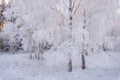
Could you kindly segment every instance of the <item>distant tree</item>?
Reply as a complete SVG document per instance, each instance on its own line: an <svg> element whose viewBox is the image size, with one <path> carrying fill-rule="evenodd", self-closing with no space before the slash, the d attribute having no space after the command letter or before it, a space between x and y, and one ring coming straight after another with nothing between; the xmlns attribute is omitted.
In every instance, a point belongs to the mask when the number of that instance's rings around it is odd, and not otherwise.
<svg viewBox="0 0 120 80"><path fill-rule="evenodd" d="M5 11L7 7L5 4L5 0L2 0L0 6L0 30L1 32L4 27L5 27L5 23L6 19L4 15L3 14L4 10Z"/></svg>
<svg viewBox="0 0 120 80"><path fill-rule="evenodd" d="M35 41L34 46L38 47L35 49L39 51L36 51L34 52L35 54L34 53L35 57L35 58L39 59L43 59L43 53L44 55L45 51L49 50L53 45L52 42L52 33L53 32L49 31L45 30L47 31L37 31L33 33L32 37L32 41Z"/></svg>

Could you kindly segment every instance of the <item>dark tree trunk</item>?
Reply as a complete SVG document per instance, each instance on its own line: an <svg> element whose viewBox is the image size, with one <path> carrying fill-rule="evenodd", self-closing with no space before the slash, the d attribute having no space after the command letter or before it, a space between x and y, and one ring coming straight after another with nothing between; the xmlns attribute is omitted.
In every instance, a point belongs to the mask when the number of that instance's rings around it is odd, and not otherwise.
<svg viewBox="0 0 120 80"><path fill-rule="evenodd" d="M71 72L72 72L72 60L70 58L68 65L68 71Z"/></svg>
<svg viewBox="0 0 120 80"><path fill-rule="evenodd" d="M104 52L105 51L109 50L106 46L104 42L102 46Z"/></svg>
<svg viewBox="0 0 120 80"><path fill-rule="evenodd" d="M83 54L82 57L82 69L84 70L86 68L85 63L85 58Z"/></svg>
<svg viewBox="0 0 120 80"><path fill-rule="evenodd" d="M70 32L71 30L69 37L69 38L71 41L72 43L72 33L71 35L73 24L73 20L72 11L73 13L72 6L72 0L69 0L69 14L70 12L69 18L70 24L69 22ZM72 63L71 54L73 53L69 53L70 58L69 56L68 69L69 70L67 71L72 72ZM69 46L71 49L71 44Z"/></svg>
<svg viewBox="0 0 120 80"><path fill-rule="evenodd" d="M40 59L42 55L41 56L42 49L41 45L42 46L39 42L39 51L37 57L37 59Z"/></svg>

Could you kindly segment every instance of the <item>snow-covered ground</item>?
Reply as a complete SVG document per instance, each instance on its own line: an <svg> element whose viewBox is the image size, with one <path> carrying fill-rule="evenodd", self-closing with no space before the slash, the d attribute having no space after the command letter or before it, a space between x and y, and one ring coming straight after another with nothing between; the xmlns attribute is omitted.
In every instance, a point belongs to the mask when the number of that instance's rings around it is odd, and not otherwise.
<svg viewBox="0 0 120 80"><path fill-rule="evenodd" d="M64 65L59 66L53 65L49 65L48 61L46 60L50 60L45 58L46 59L39 61L41 60L29 59L28 54L8 54L2 53L4 54L0 54L0 80L120 80L120 54L118 53L113 53L95 54L97 55L92 54L86 57L86 62L87 68L84 70L82 70L80 65L73 65L73 71L71 73L67 71L67 67L63 66ZM61 61L62 63L62 60Z"/></svg>

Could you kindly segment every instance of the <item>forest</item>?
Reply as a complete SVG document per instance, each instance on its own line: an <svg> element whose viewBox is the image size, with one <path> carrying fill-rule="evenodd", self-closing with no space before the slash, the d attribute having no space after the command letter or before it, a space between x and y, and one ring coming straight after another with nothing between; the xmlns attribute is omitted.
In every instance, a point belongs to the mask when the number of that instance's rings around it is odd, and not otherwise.
<svg viewBox="0 0 120 80"><path fill-rule="evenodd" d="M0 0L0 80L76 80L120 80L120 21L119 23L120 17L120 0Z"/></svg>

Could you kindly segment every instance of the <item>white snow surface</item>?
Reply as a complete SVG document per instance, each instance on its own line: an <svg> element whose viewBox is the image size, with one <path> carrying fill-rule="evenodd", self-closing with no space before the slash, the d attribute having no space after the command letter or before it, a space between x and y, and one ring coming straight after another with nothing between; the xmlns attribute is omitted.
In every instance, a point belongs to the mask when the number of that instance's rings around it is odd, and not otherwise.
<svg viewBox="0 0 120 80"><path fill-rule="evenodd" d="M120 54L118 53L106 52L108 53L99 53L96 55L92 54L86 57L86 62L87 68L84 70L81 69L81 60L79 55L73 57L76 57L74 58L73 59L73 70L72 72L68 72L67 69L67 65L64 59L66 57L61 54L50 54L53 56L49 56L47 52L45 55L46 55L44 60L29 59L29 58L28 54L14 54L16 55L5 53L0 54L0 79L3 80L120 80ZM58 58L53 58L56 56ZM59 58L62 57L62 59ZM76 62L77 60L77 64ZM58 64L55 64L56 63Z"/></svg>

